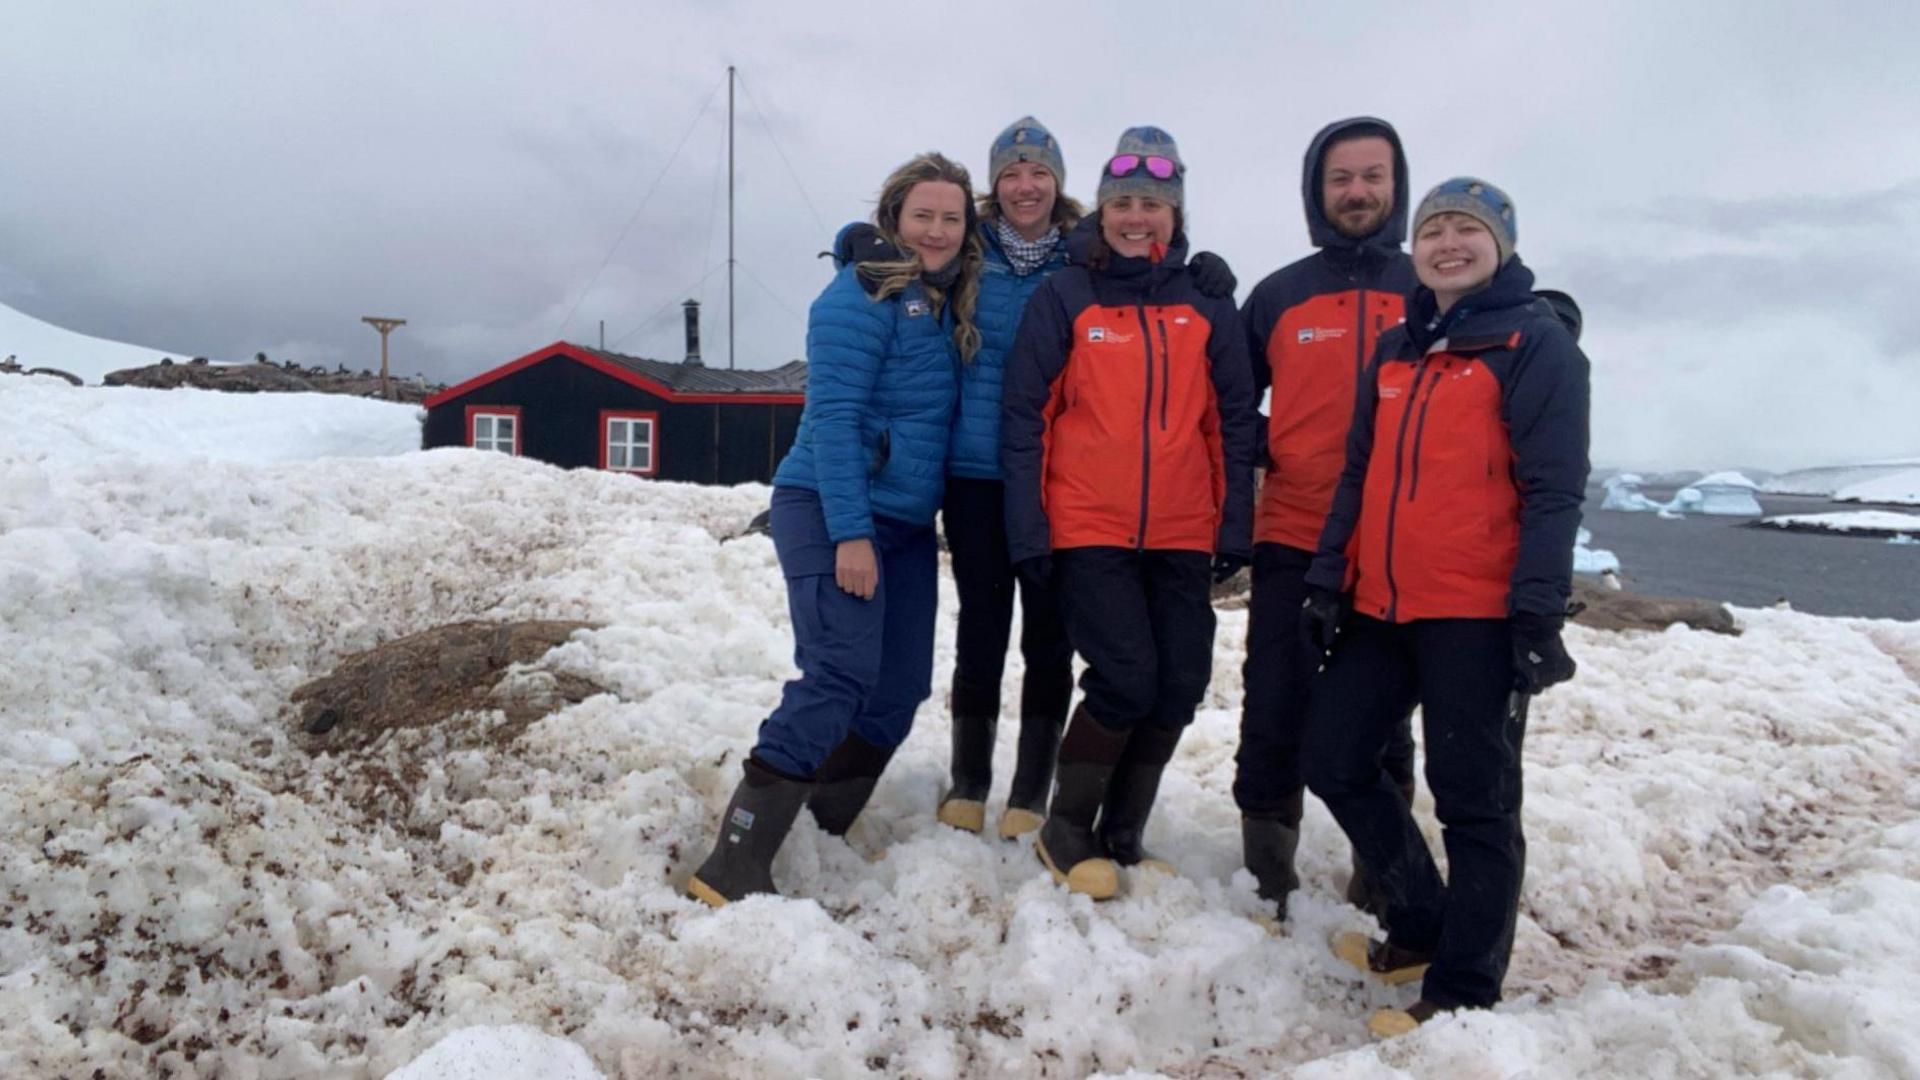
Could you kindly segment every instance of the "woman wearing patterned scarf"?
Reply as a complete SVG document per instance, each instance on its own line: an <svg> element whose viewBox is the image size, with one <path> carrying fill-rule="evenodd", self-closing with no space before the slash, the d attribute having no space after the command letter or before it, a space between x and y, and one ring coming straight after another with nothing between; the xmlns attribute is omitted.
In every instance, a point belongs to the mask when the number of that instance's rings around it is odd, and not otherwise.
<svg viewBox="0 0 1920 1080"><path fill-rule="evenodd" d="M1029 297L1045 278L1067 264L1065 237L1084 215L1080 203L1061 192L1066 170L1058 142L1039 121L1028 115L1008 126L992 143L987 183L978 201L984 261L977 315L982 347L962 372L961 395L950 445L942 516L959 602L958 652L949 701L953 719L951 784L937 811L940 822L975 833L984 829L1006 655L1011 635L1016 577L1007 552L1000 450L1000 409L1003 364ZM1035 830L1044 818L1056 750L1072 694L1072 654L1052 591L1019 581L1022 653L1025 663L1016 766L998 833L1009 839Z"/></svg>

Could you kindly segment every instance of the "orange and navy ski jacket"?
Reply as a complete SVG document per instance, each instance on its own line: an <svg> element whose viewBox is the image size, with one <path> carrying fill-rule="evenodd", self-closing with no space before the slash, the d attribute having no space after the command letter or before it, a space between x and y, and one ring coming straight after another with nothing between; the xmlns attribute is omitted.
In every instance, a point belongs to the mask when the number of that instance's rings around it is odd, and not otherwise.
<svg viewBox="0 0 1920 1080"><path fill-rule="evenodd" d="M1345 460L1345 441L1358 387L1381 334L1403 321L1405 295L1417 286L1410 259L1402 250L1408 218L1407 166L1396 132L1381 119L1361 117L1329 124L1310 143L1303 166L1302 190L1310 236L1318 251L1273 273L1255 287L1241 311L1254 368L1255 396L1272 387L1263 440L1270 466L1261 490L1255 525L1255 541L1279 543L1308 552L1315 549ZM1329 143L1356 130L1385 135L1394 150L1395 205L1386 221L1372 234L1357 239L1343 235L1327 220L1321 201L1322 165Z"/></svg>
<svg viewBox="0 0 1920 1080"><path fill-rule="evenodd" d="M1202 297L1185 266L1185 239L1179 235L1161 260L1115 257L1100 271L1085 266L1086 248L1100 226L1096 212L1068 240L1073 264L1045 280L1027 306L1006 366L1001 429L1009 552L1015 562L1067 548L1112 547L1251 555L1252 469L1259 435L1245 342L1232 299Z"/></svg>
<svg viewBox="0 0 1920 1080"><path fill-rule="evenodd" d="M1431 291L1421 287L1411 299L1408 323L1383 335L1375 363L1361 389L1348 439L1346 465L1307 582L1317 588L1352 591L1354 611L1391 623L1440 618L1502 618L1517 613L1563 616L1571 591L1572 557L1589 466L1589 364L1548 304L1532 297L1533 274L1515 257L1499 270L1487 288L1463 299L1439 318Z"/></svg>

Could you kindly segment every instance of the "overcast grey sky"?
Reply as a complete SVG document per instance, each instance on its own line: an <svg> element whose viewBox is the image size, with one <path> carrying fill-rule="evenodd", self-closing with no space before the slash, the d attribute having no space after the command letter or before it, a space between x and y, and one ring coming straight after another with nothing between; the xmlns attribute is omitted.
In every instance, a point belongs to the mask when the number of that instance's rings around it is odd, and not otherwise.
<svg viewBox="0 0 1920 1080"><path fill-rule="evenodd" d="M1920 6L1634 3L1421 5L1243 4L391 3L148 3L11 0L0 46L0 301L79 331L215 357L377 364L377 337L358 317L385 313L410 319L393 337L396 369L454 381L562 337L592 344L604 318L609 346L671 360L681 355L678 300L706 302L706 354L724 363L724 67L738 64L738 362L769 367L801 354L805 309L829 272L815 257L840 222L867 214L883 175L916 150L940 148L980 172L993 134L1021 113L1035 112L1064 142L1070 192L1085 197L1121 128L1149 121L1172 131L1186 159L1193 243L1226 255L1246 287L1308 249L1297 187L1304 143L1328 119L1373 112L1402 130L1418 191L1463 171L1505 186L1518 204L1519 250L1547 284L1571 290L1585 306L1595 379L1595 460L1620 465L1797 465L1920 453L1920 60Z"/></svg>

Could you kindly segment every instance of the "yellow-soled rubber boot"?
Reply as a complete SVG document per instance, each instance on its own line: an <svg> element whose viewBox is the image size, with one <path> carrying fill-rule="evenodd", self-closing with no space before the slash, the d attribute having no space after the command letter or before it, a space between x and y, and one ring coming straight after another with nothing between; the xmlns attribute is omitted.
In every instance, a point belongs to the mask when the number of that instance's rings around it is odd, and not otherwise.
<svg viewBox="0 0 1920 1080"><path fill-rule="evenodd" d="M1361 972L1378 978L1389 985L1400 985L1423 978L1430 965L1431 953L1400 948L1384 941L1375 940L1360 932L1346 932L1335 936L1332 947L1335 955Z"/></svg>

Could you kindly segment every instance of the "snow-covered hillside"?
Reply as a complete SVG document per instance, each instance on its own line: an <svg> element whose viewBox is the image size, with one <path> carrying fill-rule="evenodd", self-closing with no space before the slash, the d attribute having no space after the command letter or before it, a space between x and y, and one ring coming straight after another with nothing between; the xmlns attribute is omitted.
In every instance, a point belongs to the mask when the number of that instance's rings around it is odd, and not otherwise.
<svg viewBox="0 0 1920 1080"><path fill-rule="evenodd" d="M1920 505L1920 466L1848 485L1840 489L1835 496L1836 501L1909 505Z"/></svg>
<svg viewBox="0 0 1920 1080"><path fill-rule="evenodd" d="M96 385L111 371L154 364L167 355L179 361L189 358L191 353L175 352L92 337L44 322L0 302L0 361L11 355L23 368L57 368Z"/></svg>
<svg viewBox="0 0 1920 1080"><path fill-rule="evenodd" d="M522 1024L579 1046L605 1076L1075 1076L1097 1071L1228 1077L1294 1069L1297 1077L1915 1075L1920 1032L1908 1019L1920 975L1920 625L1742 611L1745 635L1568 633L1581 676L1536 703L1527 751L1529 867L1508 1005L1445 1020L1389 1045L1366 1040L1366 1013L1415 993L1361 985L1327 951L1330 934L1367 923L1338 899L1347 850L1324 810L1310 806L1301 858L1306 885L1284 934L1270 933L1241 861L1231 782L1245 613L1223 610L1211 692L1167 779L1148 837L1181 876L1135 876L1129 896L1098 906L1050 885L1030 849L936 826L950 721L937 695L847 842L825 836L803 815L774 870L789 899L756 898L716 912L681 896L760 723L791 669L784 591L766 538L727 539L766 503L766 490L674 486L461 450L267 464L69 451L52 457L0 443L0 1043L0 1076L379 1076L414 1061L409 1077L581 1075L577 1058L543 1058ZM457 618L538 616L597 620L548 660L613 690L553 714L504 747L460 725L397 735L361 755L311 757L295 738L286 695L354 650ZM936 686L950 677L954 633L951 585L944 585Z"/></svg>
<svg viewBox="0 0 1920 1080"><path fill-rule="evenodd" d="M418 406L330 394L238 394L185 388L162 390L128 387L76 387L50 376L0 377L0 416L6 417L8 455L16 461L41 460L51 467L87 461L178 461L202 459L252 463L401 454L418 449L421 439Z"/></svg>

